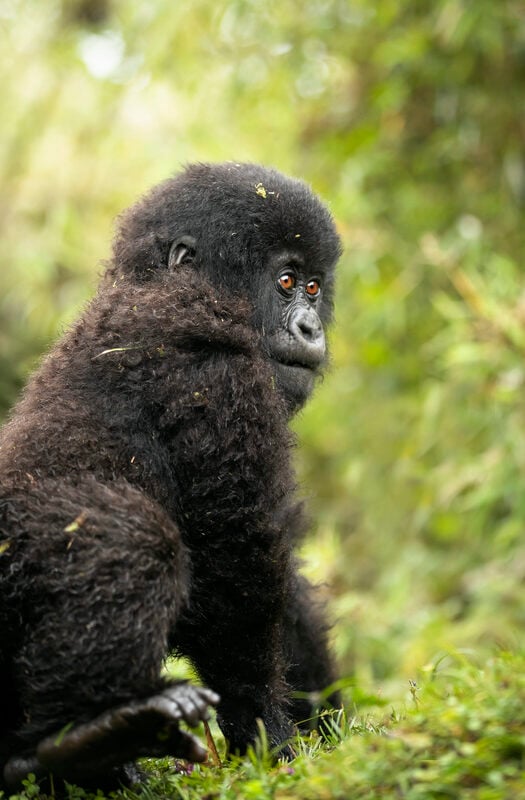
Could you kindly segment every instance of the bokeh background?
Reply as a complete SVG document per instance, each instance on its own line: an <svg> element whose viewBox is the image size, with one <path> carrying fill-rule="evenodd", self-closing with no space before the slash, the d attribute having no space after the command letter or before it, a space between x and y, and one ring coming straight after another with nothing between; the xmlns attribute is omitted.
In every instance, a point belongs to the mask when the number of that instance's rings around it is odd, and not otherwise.
<svg viewBox="0 0 525 800"><path fill-rule="evenodd" d="M297 459L303 493L311 498L312 534L304 549L307 572L321 582L334 622L334 641L343 672L366 687L401 686L421 668L452 649L473 652L481 659L498 648L520 649L525 618L525 480L525 224L525 5L517 0L376 0L148 0L0 0L0 411L3 416L17 396L31 367L92 294L110 246L114 216L150 186L194 160L253 160L304 178L330 203L346 248L339 272L336 324L331 337L332 367L311 404L294 423L301 443Z"/></svg>

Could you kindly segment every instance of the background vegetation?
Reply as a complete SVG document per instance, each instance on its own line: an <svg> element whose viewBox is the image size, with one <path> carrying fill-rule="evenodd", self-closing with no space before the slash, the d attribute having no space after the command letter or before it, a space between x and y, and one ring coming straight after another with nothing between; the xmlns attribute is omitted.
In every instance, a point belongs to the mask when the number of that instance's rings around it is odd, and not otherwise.
<svg viewBox="0 0 525 800"><path fill-rule="evenodd" d="M340 270L336 325L332 337L333 369L296 425L301 444L298 462L305 493L312 495L313 536L305 548L308 572L323 581L335 623L334 640L343 673L353 680L348 698L361 705L368 694L405 698L410 681L431 673L447 652L467 653L480 669L502 650L521 651L525 618L525 492L525 278L522 262L525 240L525 5L519 0L404 0L267 0L153 0L147 4L125 0L0 0L0 410L5 414L40 355L90 296L110 246L112 218L152 184L193 160L254 160L306 178L330 203L346 246ZM514 675L518 661L504 667Z"/></svg>

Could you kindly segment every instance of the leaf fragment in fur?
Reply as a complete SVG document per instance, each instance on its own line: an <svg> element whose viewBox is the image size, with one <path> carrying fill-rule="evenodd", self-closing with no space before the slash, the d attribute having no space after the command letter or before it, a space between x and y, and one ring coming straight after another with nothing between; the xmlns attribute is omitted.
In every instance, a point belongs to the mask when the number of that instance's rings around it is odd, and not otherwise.
<svg viewBox="0 0 525 800"><path fill-rule="evenodd" d="M131 346L126 346L107 349L101 352L94 356L92 360L94 360L108 354L119 352L123 352L136 350L141 349L142 345L129 345Z"/></svg>
<svg viewBox="0 0 525 800"><path fill-rule="evenodd" d="M54 743L56 747L60 746L63 740L66 735L74 726L74 722L69 722L59 731L56 738Z"/></svg>
<svg viewBox="0 0 525 800"><path fill-rule="evenodd" d="M79 529L84 523L86 519L86 512L81 512L75 519L64 528L64 532L68 533L72 533L78 531Z"/></svg>

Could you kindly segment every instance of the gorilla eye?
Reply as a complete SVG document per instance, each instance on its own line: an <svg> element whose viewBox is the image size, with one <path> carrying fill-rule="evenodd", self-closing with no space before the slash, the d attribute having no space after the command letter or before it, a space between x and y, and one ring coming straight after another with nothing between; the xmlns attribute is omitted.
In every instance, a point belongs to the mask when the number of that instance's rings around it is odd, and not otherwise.
<svg viewBox="0 0 525 800"><path fill-rule="evenodd" d="M318 280L313 279L307 283L305 289L306 287L306 292L312 299L318 296L320 292L320 284Z"/></svg>
<svg viewBox="0 0 525 800"><path fill-rule="evenodd" d="M280 276L278 282L281 288L286 291L290 291L294 289L296 284L296 280L294 275L290 273L285 273Z"/></svg>

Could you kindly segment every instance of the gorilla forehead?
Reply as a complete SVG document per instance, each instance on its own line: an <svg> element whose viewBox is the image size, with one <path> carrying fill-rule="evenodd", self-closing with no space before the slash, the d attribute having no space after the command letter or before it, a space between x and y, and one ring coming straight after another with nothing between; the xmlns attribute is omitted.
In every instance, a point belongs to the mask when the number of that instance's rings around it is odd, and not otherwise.
<svg viewBox="0 0 525 800"><path fill-rule="evenodd" d="M209 228L214 235L219 234L221 240L230 236L248 235L253 245L259 241L266 250L273 245L311 246L333 235L333 224L328 212L304 182L284 176L275 170L251 164L232 164L215 165L195 164L173 180L172 186L176 195L175 212L185 217L184 222L191 224L197 223L198 233L202 234ZM179 208L179 198L187 196L186 208Z"/></svg>
<svg viewBox="0 0 525 800"><path fill-rule="evenodd" d="M218 164L192 164L178 175L158 185L121 217L114 245L114 262L137 273L154 270L164 264L168 246L181 235L193 236L197 242L196 264L211 274L215 271L222 272L220 264L228 264L228 270L256 269L264 263L269 252L285 248L304 254L305 259L327 269L336 261L340 253L340 244L330 213L304 182L283 175L276 170L253 164L230 163Z"/></svg>

